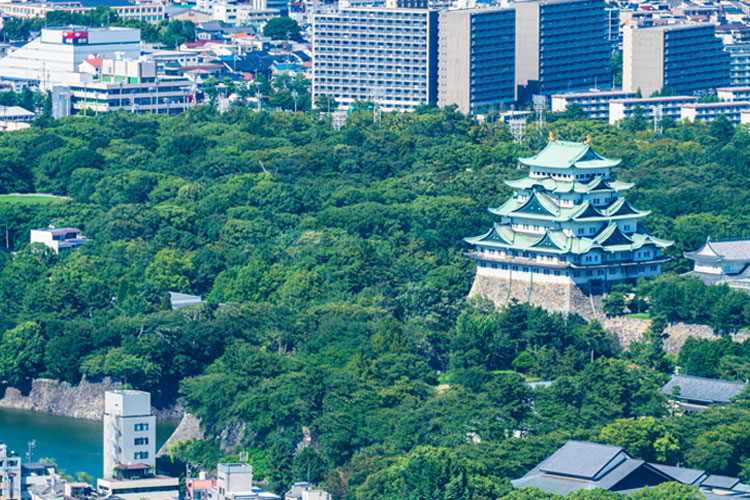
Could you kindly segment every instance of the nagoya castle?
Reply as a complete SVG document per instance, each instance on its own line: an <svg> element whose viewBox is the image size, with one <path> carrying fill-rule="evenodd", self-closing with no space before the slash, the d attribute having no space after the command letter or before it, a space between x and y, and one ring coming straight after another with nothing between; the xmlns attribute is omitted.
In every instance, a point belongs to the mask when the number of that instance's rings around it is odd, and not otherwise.
<svg viewBox="0 0 750 500"><path fill-rule="evenodd" d="M620 194L634 185L614 180L609 173L621 161L604 158L590 146L590 138L583 143L555 140L550 133L550 140L544 149L533 157L518 159L521 165L529 168L529 176L504 182L515 191L515 195L499 207L488 210L499 218L486 234L464 240L475 246L475 250L466 255L477 261L476 277L470 295L485 295L500 306L514 300L542 306L551 311L574 312L588 318L598 317L601 311L600 299L613 283L628 282L660 274L662 263L671 259L663 254L663 249L673 243L652 237L640 221L651 212L636 209Z"/></svg>

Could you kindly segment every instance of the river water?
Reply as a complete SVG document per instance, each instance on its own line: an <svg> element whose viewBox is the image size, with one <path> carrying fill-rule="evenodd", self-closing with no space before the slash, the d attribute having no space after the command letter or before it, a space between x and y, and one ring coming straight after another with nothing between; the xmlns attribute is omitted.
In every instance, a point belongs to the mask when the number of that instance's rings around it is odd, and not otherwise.
<svg viewBox="0 0 750 500"><path fill-rule="evenodd" d="M79 470L86 472L97 478L102 476L103 462L102 454L103 426L102 422L51 415L19 410L0 408L0 441L8 445L8 449L16 451L25 461L29 441L36 440L36 446L33 450L32 460L36 461L42 458L54 458L58 466L74 477ZM178 421L157 421L156 434L156 447L157 451L176 428Z"/></svg>

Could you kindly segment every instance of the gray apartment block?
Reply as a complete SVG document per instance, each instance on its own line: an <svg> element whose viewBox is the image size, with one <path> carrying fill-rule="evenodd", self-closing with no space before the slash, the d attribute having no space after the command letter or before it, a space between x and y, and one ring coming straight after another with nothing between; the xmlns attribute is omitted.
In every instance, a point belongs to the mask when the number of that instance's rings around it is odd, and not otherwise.
<svg viewBox="0 0 750 500"><path fill-rule="evenodd" d="M443 106L455 103L463 113L483 113L500 108L515 101L515 10L508 8L446 10L439 13L438 67L438 105Z"/></svg>
<svg viewBox="0 0 750 500"><path fill-rule="evenodd" d="M746 86L750 85L750 43L737 43L724 46L730 57L730 86Z"/></svg>
<svg viewBox="0 0 750 500"><path fill-rule="evenodd" d="M666 87L680 94L698 94L711 91L720 86L726 86L729 82L729 54L724 51L722 42L715 34L715 26L711 24L677 24L625 30L623 38L623 90L635 91L640 89L643 95L647 96Z"/></svg>
<svg viewBox="0 0 750 500"><path fill-rule="evenodd" d="M528 100L532 94L546 94L582 90L598 87L605 88L611 85L610 59L611 55L610 42L608 38L608 20L604 0L530 0L513 3L516 10L516 83L519 100Z"/></svg>
<svg viewBox="0 0 750 500"><path fill-rule="evenodd" d="M337 12L316 14L313 20L313 98L320 96L332 96L340 105L349 106L355 101L376 99L383 110L409 111L424 103L437 102L437 39L438 11L423 9L375 8L342 8Z"/></svg>

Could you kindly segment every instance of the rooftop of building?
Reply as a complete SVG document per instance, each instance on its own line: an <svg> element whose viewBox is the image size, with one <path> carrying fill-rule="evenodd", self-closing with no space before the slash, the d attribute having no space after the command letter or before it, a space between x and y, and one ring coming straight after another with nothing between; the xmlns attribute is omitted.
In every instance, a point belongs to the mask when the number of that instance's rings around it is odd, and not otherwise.
<svg viewBox="0 0 750 500"><path fill-rule="evenodd" d="M715 28L715 24L704 22L684 22L680 23L673 23L650 26L640 26L633 31L639 32L638 31L662 32L704 28L708 27Z"/></svg>
<svg viewBox="0 0 750 500"><path fill-rule="evenodd" d="M750 262L750 238L713 240L709 237L702 247L693 252L685 252L684 256L690 259L717 262L725 261L746 262Z"/></svg>
<svg viewBox="0 0 750 500"><path fill-rule="evenodd" d="M619 447L587 442L569 441L522 477L511 482L515 488L533 486L551 493L564 494L582 489L601 488L622 493L636 491L645 487L672 481L690 485L697 485L708 500L714 494L719 493L737 498L747 498L748 486L741 483L738 478L725 476L713 475L701 470L651 463L635 459Z"/></svg>
<svg viewBox="0 0 750 500"><path fill-rule="evenodd" d="M47 232L51 233L53 235L59 235L66 234L72 232L79 233L82 231L78 228L72 227L54 228L40 228L34 229L34 231Z"/></svg>
<svg viewBox="0 0 750 500"><path fill-rule="evenodd" d="M684 108L695 109L720 108L740 107L744 106L750 108L750 101L732 101L728 102L724 102L696 103L686 104L683 106Z"/></svg>
<svg viewBox="0 0 750 500"><path fill-rule="evenodd" d="M12 115L34 116L34 113L23 108L19 106L0 106L0 120L3 116Z"/></svg>
<svg viewBox="0 0 750 500"><path fill-rule="evenodd" d="M639 98L619 99L611 100L610 103L640 104L645 104L663 102L686 101L697 101L699 97L695 96L667 96L665 97L657 97Z"/></svg>
<svg viewBox="0 0 750 500"><path fill-rule="evenodd" d="M713 403L727 403L742 392L746 384L741 382L736 382L685 375L676 375L658 391L663 394L671 396L675 386L680 388L678 398L688 400L703 401Z"/></svg>
<svg viewBox="0 0 750 500"><path fill-rule="evenodd" d="M566 93L552 94L551 97L556 98L565 98L588 97L605 97L614 96L631 95L635 95L635 92L629 91L619 90L613 89L611 90L594 90L583 92L574 92Z"/></svg>

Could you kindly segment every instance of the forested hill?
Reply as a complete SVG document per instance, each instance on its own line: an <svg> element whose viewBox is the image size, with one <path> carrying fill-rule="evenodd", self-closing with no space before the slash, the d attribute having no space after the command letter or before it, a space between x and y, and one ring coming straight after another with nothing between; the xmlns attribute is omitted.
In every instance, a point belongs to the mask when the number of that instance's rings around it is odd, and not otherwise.
<svg viewBox="0 0 750 500"><path fill-rule="evenodd" d="M666 414L663 399L656 391L672 365L653 340L622 353L601 327L519 304L501 312L484 302L465 303L475 273L461 238L483 233L492 222L486 207L500 205L511 193L502 180L525 175L514 159L540 150L547 138L530 127L523 145L514 145L505 124L482 125L451 110L425 108L409 114L384 114L381 126L372 125L371 112L355 112L343 130L300 113L256 113L239 107L221 115L210 108L200 106L181 116L108 115L60 120L0 136L0 193L33 192L69 195L73 200L49 205L0 201L0 223L6 224L15 257L0 252L0 369L3 384L23 387L32 377L45 376L76 382L83 376L114 375L135 388L151 391L160 405L179 397L215 437L226 428L243 429L241 450L248 451L257 473L279 491L295 480L323 481L338 499L497 498L509 491L508 478L519 476L570 437L633 445L615 419ZM725 125L678 124L657 135L636 118L618 128L570 115L550 116L549 128L558 139L584 140L588 134L599 153L624 159L616 177L638 183L627 195L640 208L654 211L646 223L656 236L674 240L672 270L685 270L682 251L695 248L707 237L750 236L750 132ZM739 403L730 411L708 412L693 420L651 419L631 432L660 439L660 447L629 451L645 459L704 467L723 474L750 473L750 431L730 427L750 416L750 405ZM48 225L80 227L94 242L59 256L28 245L29 229ZM172 457L211 465L223 456L216 441L178 445ZM695 370L720 369L719 357L732 356L732 377L741 378L750 361L750 344L716 354L716 362L695 361ZM209 303L196 311L170 311L167 291L201 294ZM705 454L706 432L726 425L722 461ZM532 393L525 380L559 380ZM297 449L307 431L313 445ZM743 321L744 301L735 313ZM519 429L528 439L511 438Z"/></svg>

